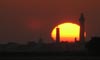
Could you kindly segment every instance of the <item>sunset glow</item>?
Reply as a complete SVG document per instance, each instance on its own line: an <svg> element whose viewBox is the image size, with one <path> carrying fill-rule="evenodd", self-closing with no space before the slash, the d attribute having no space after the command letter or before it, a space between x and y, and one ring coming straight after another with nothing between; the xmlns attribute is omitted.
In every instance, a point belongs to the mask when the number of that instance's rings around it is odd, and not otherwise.
<svg viewBox="0 0 100 60"><path fill-rule="evenodd" d="M78 42L79 40L79 38L80 26L76 24L70 23L61 23L63 24L59 24L58 26L60 29L60 42L74 42L75 40L76 37ZM56 28L57 26L52 30L51 35L54 40L56 40Z"/></svg>

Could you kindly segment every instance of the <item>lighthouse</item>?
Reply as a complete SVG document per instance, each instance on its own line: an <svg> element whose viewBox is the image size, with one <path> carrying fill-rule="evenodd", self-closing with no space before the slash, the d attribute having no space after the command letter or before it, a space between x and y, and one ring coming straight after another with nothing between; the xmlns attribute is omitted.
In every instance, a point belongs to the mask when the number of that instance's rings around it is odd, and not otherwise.
<svg viewBox="0 0 100 60"><path fill-rule="evenodd" d="M80 27L80 43L84 44L85 42L84 31L85 33L85 21L84 14L82 12L79 19Z"/></svg>
<svg viewBox="0 0 100 60"><path fill-rule="evenodd" d="M56 32L56 43L60 43L60 29L57 25Z"/></svg>

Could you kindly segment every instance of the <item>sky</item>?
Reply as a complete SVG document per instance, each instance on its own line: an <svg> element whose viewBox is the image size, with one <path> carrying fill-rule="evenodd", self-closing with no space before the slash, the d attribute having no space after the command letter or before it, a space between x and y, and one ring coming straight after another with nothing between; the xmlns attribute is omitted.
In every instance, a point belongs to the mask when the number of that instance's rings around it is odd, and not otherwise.
<svg viewBox="0 0 100 60"><path fill-rule="evenodd" d="M88 41L93 36L100 36L100 30L99 26L100 22L100 4L100 0L0 0L0 43L5 42L13 42L24 43L30 41L38 41L41 36L45 42L52 42L52 39L50 35L53 28L58 24L65 22L69 22L79 23L78 20L80 16L80 13L83 12L85 17L85 31L87 32L87 36L86 40Z"/></svg>

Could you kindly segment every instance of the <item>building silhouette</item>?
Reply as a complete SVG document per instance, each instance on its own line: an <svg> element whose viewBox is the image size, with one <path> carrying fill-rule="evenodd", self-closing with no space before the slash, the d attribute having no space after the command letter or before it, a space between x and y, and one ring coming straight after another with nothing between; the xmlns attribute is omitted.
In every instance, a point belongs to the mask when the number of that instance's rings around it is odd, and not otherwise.
<svg viewBox="0 0 100 60"><path fill-rule="evenodd" d="M56 43L60 43L60 28L58 26L56 29Z"/></svg>
<svg viewBox="0 0 100 60"><path fill-rule="evenodd" d="M85 42L84 32L85 28L85 21L84 14L82 12L81 15L79 19L80 27L80 43L84 44Z"/></svg>

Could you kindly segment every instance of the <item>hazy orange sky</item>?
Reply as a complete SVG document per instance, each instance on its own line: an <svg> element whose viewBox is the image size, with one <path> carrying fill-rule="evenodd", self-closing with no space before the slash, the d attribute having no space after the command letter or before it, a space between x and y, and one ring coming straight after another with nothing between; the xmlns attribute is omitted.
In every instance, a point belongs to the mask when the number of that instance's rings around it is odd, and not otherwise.
<svg viewBox="0 0 100 60"><path fill-rule="evenodd" d="M83 12L85 16L86 21L86 25L87 39L88 41L91 37L92 36L100 36L100 26L99 28L100 20L100 0L0 0L0 42L11 42L11 41L23 43L29 41L35 40L35 41L39 39L39 35L41 34L46 43L51 41L50 33L53 27L58 24L64 22L71 21L77 23L81 12Z"/></svg>

